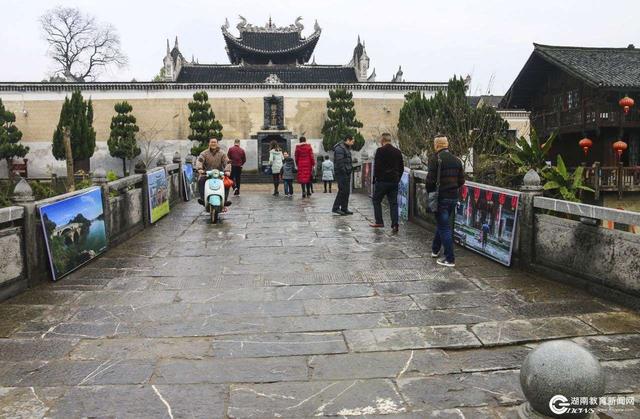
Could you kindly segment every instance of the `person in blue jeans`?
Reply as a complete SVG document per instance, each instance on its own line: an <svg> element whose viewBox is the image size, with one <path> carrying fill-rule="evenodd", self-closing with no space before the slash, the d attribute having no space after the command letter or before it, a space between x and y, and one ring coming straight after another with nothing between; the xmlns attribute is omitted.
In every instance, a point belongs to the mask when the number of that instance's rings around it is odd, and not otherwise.
<svg viewBox="0 0 640 419"><path fill-rule="evenodd" d="M429 159L426 186L427 192L434 192L438 188L438 205L436 213L436 232L432 244L432 257L439 258L436 263L448 267L455 267L452 223L455 209L458 202L458 191L465 181L462 162L448 150L448 139L444 136L437 136L434 140L435 154ZM444 256L439 259L441 248L444 248ZM438 169L440 172L440 185L437 184Z"/></svg>

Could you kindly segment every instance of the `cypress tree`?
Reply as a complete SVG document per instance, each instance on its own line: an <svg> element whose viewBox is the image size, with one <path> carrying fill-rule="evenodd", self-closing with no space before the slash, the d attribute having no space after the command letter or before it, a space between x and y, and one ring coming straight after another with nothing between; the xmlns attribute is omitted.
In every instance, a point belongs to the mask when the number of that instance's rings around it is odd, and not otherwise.
<svg viewBox="0 0 640 419"><path fill-rule="evenodd" d="M209 102L206 91L194 92L193 99L188 105L190 111L189 124L192 133L187 138L192 141L196 141L200 144L191 148L191 154L196 156L208 147L208 141L212 138L222 139L222 131L223 127L221 123L217 120Z"/></svg>
<svg viewBox="0 0 640 419"><path fill-rule="evenodd" d="M0 158L5 160L7 164L7 169L9 173L9 179L13 185L13 173L11 170L11 162L14 157L23 157L28 153L29 148L19 143L22 137L22 132L14 125L16 118L14 113L6 110L0 98Z"/></svg>
<svg viewBox="0 0 640 419"><path fill-rule="evenodd" d="M115 105L114 108L117 114L112 117L110 136L108 140L108 147L111 156L122 159L123 169L123 175L127 177L128 173L126 161L134 158L140 154L141 150L137 145L135 136L139 129L136 123L136 118L131 113L133 107L125 101Z"/></svg>
<svg viewBox="0 0 640 419"><path fill-rule="evenodd" d="M337 89L329 91L330 99L327 103L327 119L324 124L322 129L323 139L323 145L325 150L331 150L338 143L343 140L349 135L353 137L355 141L353 148L360 151L364 144L364 137L359 133L358 128L362 128L363 124L356 118L356 112L354 108L353 94L343 89Z"/></svg>
<svg viewBox="0 0 640 419"><path fill-rule="evenodd" d="M94 154L95 146L96 134L92 126L93 118L93 109L91 101L85 102L80 91L74 91L70 99L66 97L61 111L59 122L53 136L53 145L52 149L53 155L57 160L65 160L66 157L64 148L63 135L65 127L69 129L73 159L75 161L89 158Z"/></svg>

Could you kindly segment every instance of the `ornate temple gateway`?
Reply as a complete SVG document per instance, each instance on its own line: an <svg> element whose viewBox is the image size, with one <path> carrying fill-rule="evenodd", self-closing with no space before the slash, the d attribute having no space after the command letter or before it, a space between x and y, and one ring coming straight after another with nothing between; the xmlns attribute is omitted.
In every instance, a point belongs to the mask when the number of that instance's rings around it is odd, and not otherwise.
<svg viewBox="0 0 640 419"><path fill-rule="evenodd" d="M314 51L323 31L316 21L311 32L306 30L300 17L291 25L279 27L271 19L263 26L254 26L241 17L234 30L226 19L221 30L230 64L201 64L194 59L186 60L176 39L172 49L168 43L163 63L164 82L28 83L0 83L0 96L8 109L15 112L25 141L31 147L29 172L36 176L46 176L50 168L63 172L63 163L53 160L50 150L52 136L64 98L77 88L93 100L98 149L91 161L92 167L120 170L119 162L109 156L106 145L114 104L125 99L132 105L140 130L138 137L147 140L162 140L167 158L177 150L184 156L191 147L187 105L195 91L206 90L213 110L223 126L223 143L239 138L249 157L245 170L258 170L262 167L269 141L276 140L286 149L294 148L299 136L305 135L318 154L322 152L321 129L326 117L326 103L331 89L343 88L353 92L357 117L364 125L361 131L367 141L386 131L394 132L405 94L412 91L421 91L429 95L446 88L447 82L406 82L400 69L386 81L379 81L374 68L372 72L364 41L358 39L352 52L345 51L345 64L322 65L315 62ZM6 173L4 166L0 166L0 177Z"/></svg>

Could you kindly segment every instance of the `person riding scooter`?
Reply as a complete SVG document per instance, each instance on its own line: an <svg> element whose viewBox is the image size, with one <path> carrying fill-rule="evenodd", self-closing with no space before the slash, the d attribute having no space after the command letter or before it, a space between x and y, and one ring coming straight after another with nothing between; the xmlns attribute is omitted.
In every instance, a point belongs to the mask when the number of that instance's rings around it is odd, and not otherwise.
<svg viewBox="0 0 640 419"><path fill-rule="evenodd" d="M226 153L221 150L217 138L211 138L209 141L209 148L200 153L196 161L196 165L195 167L199 176L198 181L198 189L200 197L199 197L198 201L201 205L205 204L203 199L204 193L205 183L207 179L206 172L215 169L223 171L225 176L230 176L231 168L231 164ZM225 188L225 206L231 205L231 201L228 201L229 188Z"/></svg>

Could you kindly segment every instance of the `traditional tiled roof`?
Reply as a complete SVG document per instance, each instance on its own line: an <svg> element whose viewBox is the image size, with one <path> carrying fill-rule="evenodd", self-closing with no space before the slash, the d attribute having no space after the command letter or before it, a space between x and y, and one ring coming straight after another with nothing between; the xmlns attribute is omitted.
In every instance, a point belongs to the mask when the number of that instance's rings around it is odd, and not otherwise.
<svg viewBox="0 0 640 419"><path fill-rule="evenodd" d="M528 109L531 105L531 99L544 85L547 75L552 73L558 69L594 88L614 90L624 93L640 89L640 50L630 45L626 48L607 48L556 46L534 44L534 50L500 103L501 108L523 108Z"/></svg>
<svg viewBox="0 0 640 419"><path fill-rule="evenodd" d="M228 22L221 28L227 47L227 53L232 64L239 64L244 61L250 63L266 63L270 61L274 63L307 63L312 55L321 34L321 30L316 21L313 33L306 38L301 35L303 27L298 20L295 25L287 27L277 27L270 22L264 27L248 26L245 21L238 26L240 37L235 36L228 31Z"/></svg>
<svg viewBox="0 0 640 419"><path fill-rule="evenodd" d="M534 44L534 52L546 60L560 67L575 76L596 87L640 87L640 49L634 48L632 44L626 48L600 48L578 47L554 46Z"/></svg>
<svg viewBox="0 0 640 419"><path fill-rule="evenodd" d="M354 68L342 66L326 66L322 65L302 66L275 65L271 66L262 66L208 65L188 65L183 67L177 79L178 83L270 83L274 84L281 83L357 83L357 79Z"/></svg>

